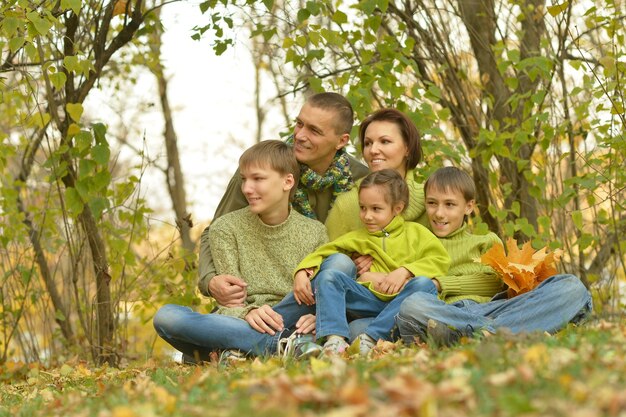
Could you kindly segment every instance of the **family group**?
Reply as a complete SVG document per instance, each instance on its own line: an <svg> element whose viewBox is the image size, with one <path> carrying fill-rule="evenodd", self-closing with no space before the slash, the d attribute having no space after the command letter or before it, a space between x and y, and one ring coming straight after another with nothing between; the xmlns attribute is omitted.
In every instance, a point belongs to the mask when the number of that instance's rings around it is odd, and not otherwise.
<svg viewBox="0 0 626 417"><path fill-rule="evenodd" d="M492 268L474 261L500 240L496 234L474 235L467 226L475 204L475 183L464 170L451 166L438 169L422 183L416 168L422 159L421 136L412 121L399 110L385 107L369 115L359 126L358 144L367 167L346 152L355 116L348 100L340 94L326 92L309 96L297 116L294 131L287 141L265 140L251 147L240 156L239 165L216 211L212 224L202 232L199 259L199 291L214 298L219 306L209 314L198 313L189 307L169 304L159 309L152 322L159 336L183 354L183 361L197 363L219 353L222 359L278 354L296 358L341 355L353 343L361 355L367 355L379 340L392 341L400 339L407 345L423 341L449 346L464 337L493 333L503 327L514 333L539 331L553 333L584 318L592 309L591 294L575 275L556 274L528 292L509 299L502 281Z"/></svg>

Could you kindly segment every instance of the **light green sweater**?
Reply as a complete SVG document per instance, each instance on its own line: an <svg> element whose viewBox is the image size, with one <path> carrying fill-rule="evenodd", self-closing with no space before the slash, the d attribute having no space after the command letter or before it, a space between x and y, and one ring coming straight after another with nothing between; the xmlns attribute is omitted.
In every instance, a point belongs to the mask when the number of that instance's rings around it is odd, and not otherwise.
<svg viewBox="0 0 626 417"><path fill-rule="evenodd" d="M471 234L468 230L466 223L461 228L444 238L439 239L448 252L451 259L451 264L447 274L436 277L442 287L439 297L447 303L451 303L463 299L469 299L479 302L486 302L503 289L503 282L493 269L488 266L475 261L496 243L502 243L496 234L477 235Z"/></svg>
<svg viewBox="0 0 626 417"><path fill-rule="evenodd" d="M396 216L384 230L373 233L362 227L358 230L348 233L322 246L302 260L294 272L306 268L313 268L317 272L324 259L332 254L340 252L348 255L355 253L373 256L373 261L370 271L388 273L401 267L405 267L414 276L436 277L445 274L448 269L450 259L445 249L437 237L422 225L412 222L405 222L404 217ZM383 294L371 289L371 283L362 283L379 298L385 302L391 299L398 294Z"/></svg>
<svg viewBox="0 0 626 417"><path fill-rule="evenodd" d="M353 189L338 196L333 205L325 222L329 237L331 241L344 234L361 228L362 226L359 215L358 189L361 179ZM409 189L409 203L401 215L405 220L410 221L419 222L425 226L429 225L427 219L424 215L425 211L425 202L423 184L417 181L417 172L413 169L407 171L405 179Z"/></svg>
<svg viewBox="0 0 626 417"><path fill-rule="evenodd" d="M265 304L274 305L293 289L292 271L301 260L321 245L328 242L324 224L305 217L294 210L290 211L289 217L283 223L273 226L265 224L246 207L226 214L215 220L209 231L210 247L218 274L230 274L243 279L247 284L247 298L244 307L219 307L216 313L242 318L251 310Z"/></svg>

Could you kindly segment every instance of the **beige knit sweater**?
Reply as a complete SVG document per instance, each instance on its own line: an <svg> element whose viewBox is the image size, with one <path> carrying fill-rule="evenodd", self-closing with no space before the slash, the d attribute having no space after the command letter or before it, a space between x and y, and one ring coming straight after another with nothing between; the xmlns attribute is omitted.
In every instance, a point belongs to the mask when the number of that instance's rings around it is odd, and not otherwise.
<svg viewBox="0 0 626 417"><path fill-rule="evenodd" d="M327 234L323 224L315 220L309 219L292 209L286 221L278 225L270 226L263 223L258 216L250 212L249 207L238 210L224 215L214 221L209 230L210 247L218 274L229 274L242 278L247 284L247 299L244 307L229 308L220 306L216 313L242 318L251 310L265 304L274 305L292 290L293 284L292 272L301 260L319 246L327 242Z"/></svg>

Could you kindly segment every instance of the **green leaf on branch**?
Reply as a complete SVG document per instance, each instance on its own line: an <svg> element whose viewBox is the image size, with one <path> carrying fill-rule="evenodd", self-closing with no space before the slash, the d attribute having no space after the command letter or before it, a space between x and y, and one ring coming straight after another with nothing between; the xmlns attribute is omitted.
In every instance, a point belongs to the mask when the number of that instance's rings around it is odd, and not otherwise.
<svg viewBox="0 0 626 417"><path fill-rule="evenodd" d="M87 131L82 130L77 134L74 136L76 150L77 149L80 153L84 151L90 147L92 142L92 138L91 134Z"/></svg>
<svg viewBox="0 0 626 417"><path fill-rule="evenodd" d="M105 198L100 197L96 197L89 202L89 207L93 214L96 218L99 218L102 214L108 207L108 200Z"/></svg>
<svg viewBox="0 0 626 417"><path fill-rule="evenodd" d="M83 211L84 205L82 200L79 194L75 188L70 187L66 189L65 194L65 200L68 211L74 216L78 215Z"/></svg>
<svg viewBox="0 0 626 417"><path fill-rule="evenodd" d="M65 56L63 60L63 64L66 69L70 72L74 72L81 69L80 65L79 64L78 57L74 56Z"/></svg>
<svg viewBox="0 0 626 417"><path fill-rule="evenodd" d="M17 18L10 16L5 16L2 20L1 24L2 28L3 31L7 38L12 38L17 32L17 30L19 26L19 21Z"/></svg>
<svg viewBox="0 0 626 417"><path fill-rule="evenodd" d="M48 20L40 16L38 12L34 11L30 11L26 16L28 20L32 23L36 31L41 35L46 35L52 26L52 23Z"/></svg>
<svg viewBox="0 0 626 417"><path fill-rule="evenodd" d="M91 154L93 158L98 164L106 166L108 163L110 155L110 148L106 145L94 145L91 150Z"/></svg>
<svg viewBox="0 0 626 417"><path fill-rule="evenodd" d="M79 14L81 6L82 0L61 0L61 8L64 10L70 9L77 15Z"/></svg>
<svg viewBox="0 0 626 417"><path fill-rule="evenodd" d="M96 144L109 144L106 140L106 134L107 128L104 124L100 123L94 123L96 124L92 125L92 129L94 133Z"/></svg>
<svg viewBox="0 0 626 417"><path fill-rule="evenodd" d="M560 14L566 11L568 7L569 2L565 2L565 3L555 5L547 7L548 12L551 16L555 17Z"/></svg>
<svg viewBox="0 0 626 417"><path fill-rule="evenodd" d="M106 170L102 170L95 174L92 178L93 183L95 190L99 192L105 190L109 185L111 181L111 174Z"/></svg>
<svg viewBox="0 0 626 417"><path fill-rule="evenodd" d="M13 53L17 52L24 44L26 40L22 37L15 37L11 39L10 39L8 44L9 46L10 51Z"/></svg>
<svg viewBox="0 0 626 417"><path fill-rule="evenodd" d="M83 112L83 106L79 103L67 103L66 108L67 113L68 113L72 120L76 121L74 122L79 122Z"/></svg>
<svg viewBox="0 0 626 417"><path fill-rule="evenodd" d="M57 90L61 90L64 86L67 80L65 73L61 72L56 72L54 73L49 75L49 77L50 81L55 88Z"/></svg>
<svg viewBox="0 0 626 417"><path fill-rule="evenodd" d="M348 22L347 17L347 15L343 12L339 10L338 10L333 14L332 18L332 21L339 25L344 24Z"/></svg>
<svg viewBox="0 0 626 417"><path fill-rule="evenodd" d="M572 215L572 220L574 224L577 229L582 231L583 229L583 219L582 212L578 210L572 212L571 217Z"/></svg>
<svg viewBox="0 0 626 417"><path fill-rule="evenodd" d="M297 13L297 19L299 23L301 23L308 19L310 16L310 11L306 9L300 9Z"/></svg>

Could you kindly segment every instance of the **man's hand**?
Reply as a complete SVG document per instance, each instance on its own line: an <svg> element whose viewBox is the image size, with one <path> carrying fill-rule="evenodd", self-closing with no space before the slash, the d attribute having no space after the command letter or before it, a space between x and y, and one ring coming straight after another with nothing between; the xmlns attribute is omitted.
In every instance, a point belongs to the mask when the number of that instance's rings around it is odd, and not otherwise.
<svg viewBox="0 0 626 417"><path fill-rule="evenodd" d="M401 267L391 272L384 277L378 284L375 288L378 291L385 294L394 294L399 292L403 288L407 281L412 275L410 271L403 267Z"/></svg>
<svg viewBox="0 0 626 417"><path fill-rule="evenodd" d="M280 331L283 330L283 319L281 315L273 310L269 305L264 305L256 309L250 311L244 318L252 328L261 333L267 333L271 335L275 335L276 331Z"/></svg>
<svg viewBox="0 0 626 417"><path fill-rule="evenodd" d="M362 275L370 270L371 266L373 262L373 257L370 255L361 255L355 252L351 257L355 264L357 271L357 275Z"/></svg>
<svg viewBox="0 0 626 417"><path fill-rule="evenodd" d="M294 297L300 306L303 303L308 306L315 304L314 294L313 293L309 276L311 275L307 269L301 269L295 274L294 283Z"/></svg>
<svg viewBox="0 0 626 417"><path fill-rule="evenodd" d="M247 283L241 279L231 275L224 274L214 276L209 282L209 291L212 297L216 300L218 304L227 307L239 307L244 306L244 303L247 296Z"/></svg>
<svg viewBox="0 0 626 417"><path fill-rule="evenodd" d="M296 324L296 332L302 334L308 334L310 333L315 334L316 320L316 316L312 314L308 314L301 317Z"/></svg>

